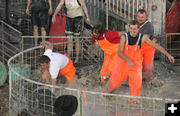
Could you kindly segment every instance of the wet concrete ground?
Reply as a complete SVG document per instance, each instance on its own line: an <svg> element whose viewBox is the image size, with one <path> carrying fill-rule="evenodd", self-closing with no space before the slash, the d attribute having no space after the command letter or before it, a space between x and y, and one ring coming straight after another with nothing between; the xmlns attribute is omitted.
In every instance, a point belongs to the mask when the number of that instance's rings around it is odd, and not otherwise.
<svg viewBox="0 0 180 116"><path fill-rule="evenodd" d="M9 109L9 101L8 103L9 99L9 85L6 83L4 86L0 87L0 115L3 116L9 116L9 111L8 113Z"/></svg>

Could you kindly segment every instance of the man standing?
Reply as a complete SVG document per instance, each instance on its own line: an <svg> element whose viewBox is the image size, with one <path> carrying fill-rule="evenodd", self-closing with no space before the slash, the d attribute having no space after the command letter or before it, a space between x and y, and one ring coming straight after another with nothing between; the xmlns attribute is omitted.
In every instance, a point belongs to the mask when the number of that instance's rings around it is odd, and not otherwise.
<svg viewBox="0 0 180 116"><path fill-rule="evenodd" d="M101 48L105 53L105 56L102 68L100 73L101 77L101 83L104 84L105 82L109 77L112 72L113 69L116 62L116 61L118 54L118 49L120 40L120 36L124 34L124 32L113 31L111 30L107 30L100 24L98 24L94 26L92 30L92 42L93 48L96 41L97 41Z"/></svg>
<svg viewBox="0 0 180 116"><path fill-rule="evenodd" d="M139 23L135 20L134 20L130 23L129 28L129 32L122 36L120 40L120 43L118 51L119 58L118 56L117 62L113 69L112 74L109 81L107 90L105 92L111 93L114 92L129 76L130 95L135 96L140 96L140 93L142 85L142 67L143 57L141 53L141 45L144 43L146 43L154 47L167 56L170 62L173 63L174 63L175 60L173 56L172 56L163 48L159 45L155 43L150 40L148 35L143 35L140 33L139 32ZM130 101L131 104L135 104L137 102L132 100L133 101Z"/></svg>
<svg viewBox="0 0 180 116"><path fill-rule="evenodd" d="M76 40L76 56L75 63L77 63L79 59L80 45L80 40L78 38L80 35L82 31L83 27L83 23L84 19L83 18L85 12L86 17L86 21L89 25L90 23L90 19L88 15L88 12L86 6L84 2L84 0L60 0L60 1L56 9L52 18L52 22L54 23L56 19L55 17L61 9L64 4L67 9L66 26L65 32L67 36L74 36L76 37L75 42ZM73 40L74 39L70 38L68 40L68 56L71 56L72 51L73 47Z"/></svg>
<svg viewBox="0 0 180 116"><path fill-rule="evenodd" d="M143 43L142 46L141 51L143 58L143 80L149 82L153 79L154 67L154 60L155 48L152 46L146 43ZM143 9L139 9L137 13L137 20L140 25L139 32L142 34L147 34L148 38L154 42L155 44L155 39L153 38L154 32L154 28L152 23L147 20L147 12Z"/></svg>
<svg viewBox="0 0 180 116"><path fill-rule="evenodd" d="M45 50L44 55L41 56L39 60L41 66L44 70L44 72L42 76L42 79L45 80L52 80L52 84L56 84L56 80L59 74L65 76L68 82L68 83L72 82L73 79L77 79L77 75L75 74L76 70L71 59L66 56L59 53L52 52L53 48L53 45L50 43L46 41L42 43L44 47L45 45L46 47L46 52Z"/></svg>
<svg viewBox="0 0 180 116"><path fill-rule="evenodd" d="M38 36L38 28L39 26L41 30L41 34L42 36L46 36L46 31L45 26L47 25L49 16L50 15L52 14L52 5L51 0L28 0L28 1L26 9L26 14L30 15L29 14L29 9L31 6L31 15L33 27L33 34L34 36ZM33 38L35 39L35 45L36 47L38 43L38 39L37 37ZM45 41L45 38L42 38L42 41Z"/></svg>

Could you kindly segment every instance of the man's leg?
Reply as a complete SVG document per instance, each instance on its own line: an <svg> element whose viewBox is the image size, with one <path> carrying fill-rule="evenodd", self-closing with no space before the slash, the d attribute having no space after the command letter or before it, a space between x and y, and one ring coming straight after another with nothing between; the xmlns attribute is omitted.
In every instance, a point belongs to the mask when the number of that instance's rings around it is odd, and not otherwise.
<svg viewBox="0 0 180 116"><path fill-rule="evenodd" d="M108 74L112 74L112 72L116 63L117 63L117 58L119 57L117 53L111 55L110 62L108 68Z"/></svg>
<svg viewBox="0 0 180 116"><path fill-rule="evenodd" d="M67 51L68 53L69 58L71 56L73 48L73 24L72 26L73 19L68 17L66 17L66 23L65 32L66 36L70 37L68 39Z"/></svg>
<svg viewBox="0 0 180 116"><path fill-rule="evenodd" d="M149 82L151 82L152 78L153 80L154 66L154 54L152 52L154 51L146 51L148 52L143 55L144 56L143 59L144 57L143 62L143 80Z"/></svg>
<svg viewBox="0 0 180 116"><path fill-rule="evenodd" d="M129 71L128 70L129 81L130 95L134 96L138 96L142 95L140 94L142 86L142 66L138 66L133 68L131 67ZM137 104L138 103L136 98L132 98L129 103L132 104Z"/></svg>
<svg viewBox="0 0 180 116"><path fill-rule="evenodd" d="M138 66L134 67L131 67L129 71L128 72L129 80L130 94L130 95L135 96L140 96L140 92L142 87L142 66Z"/></svg>
<svg viewBox="0 0 180 116"><path fill-rule="evenodd" d="M76 57L74 63L78 63L80 50L80 45L81 47L80 43L80 39L78 38L80 35L80 33L74 33L75 41L76 46L75 44L76 53Z"/></svg>
<svg viewBox="0 0 180 116"><path fill-rule="evenodd" d="M38 36L38 26L36 25L34 25L33 35L36 36ZM38 42L38 38L36 37L34 38L35 46L37 46Z"/></svg>
<svg viewBox="0 0 180 116"><path fill-rule="evenodd" d="M79 17L77 17L73 18L74 27L73 32L74 32L74 36L77 37L76 39L75 37L76 47L75 45L76 49L76 54L75 63L77 63L79 59L79 54L81 45L80 44L80 38L78 38L80 36L83 29L83 17L81 16Z"/></svg>
<svg viewBox="0 0 180 116"><path fill-rule="evenodd" d="M142 62L143 68L143 80L148 81L146 82L150 82L153 78L154 68L154 60L155 48L145 43L143 43L142 46L143 64ZM151 41L155 42L154 40Z"/></svg>
<svg viewBox="0 0 180 116"><path fill-rule="evenodd" d="M67 50L69 58L72 54L73 48L73 35L71 34L67 34L65 35L69 37L68 40Z"/></svg>
<svg viewBox="0 0 180 116"><path fill-rule="evenodd" d="M47 36L46 35L46 31L45 27L48 25L48 21L49 17L48 10L46 10L39 12L39 13L41 24L41 36ZM44 42L46 38L44 37L42 38L42 42Z"/></svg>
<svg viewBox="0 0 180 116"><path fill-rule="evenodd" d="M100 73L101 77L101 84L105 85L103 84L105 84L105 80L107 80L109 76L108 73L108 68L111 60L111 56L107 54L106 53L104 60Z"/></svg>
<svg viewBox="0 0 180 116"><path fill-rule="evenodd" d="M44 27L41 27L41 34L42 36L46 36L46 31ZM45 42L45 37L43 37L42 40L42 42Z"/></svg>
<svg viewBox="0 0 180 116"><path fill-rule="evenodd" d="M39 21L38 16L38 12L33 10L33 8L31 12L31 16L33 27L33 35L35 36L38 36L38 27ZM36 37L34 38L34 42L35 46L37 46L38 40L38 38Z"/></svg>
<svg viewBox="0 0 180 116"><path fill-rule="evenodd" d="M112 76L111 74L109 81L106 86L105 88L105 92L111 93L115 91L127 78L127 75L128 67L127 63L124 63L126 62L121 59L119 57L117 60L117 63L116 63L112 72Z"/></svg>

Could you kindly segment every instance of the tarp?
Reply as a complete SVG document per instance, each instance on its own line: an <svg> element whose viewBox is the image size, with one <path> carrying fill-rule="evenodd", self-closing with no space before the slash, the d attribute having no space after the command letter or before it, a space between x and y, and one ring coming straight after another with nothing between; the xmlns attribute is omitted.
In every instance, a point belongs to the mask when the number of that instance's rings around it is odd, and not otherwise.
<svg viewBox="0 0 180 116"><path fill-rule="evenodd" d="M169 8L171 9L167 12L166 17L166 33L179 33L180 31L180 0L178 0L174 6L171 7L173 8ZM172 37L170 38L168 38L168 43L170 43L170 41L174 38Z"/></svg>
<svg viewBox="0 0 180 116"><path fill-rule="evenodd" d="M56 17L56 22L53 24L52 22L49 34L49 36L65 36L65 31L66 19L66 15L64 14L58 14ZM60 42L64 43L62 42L67 42L67 38L49 38L48 41L52 43L62 43ZM63 44L61 45L56 46L61 49L66 47L65 43L63 46Z"/></svg>

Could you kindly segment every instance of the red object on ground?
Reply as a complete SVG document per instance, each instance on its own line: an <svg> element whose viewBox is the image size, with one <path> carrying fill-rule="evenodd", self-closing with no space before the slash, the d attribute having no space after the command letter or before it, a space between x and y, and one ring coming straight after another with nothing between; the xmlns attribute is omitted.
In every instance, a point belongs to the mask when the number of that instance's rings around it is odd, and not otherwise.
<svg viewBox="0 0 180 116"><path fill-rule="evenodd" d="M66 15L64 14L58 14L56 17L56 22L53 24L52 22L49 34L49 36L65 36L65 31L66 19ZM67 42L67 38L49 38L48 41L52 43L56 43ZM59 44L61 45L57 45L56 47L62 49L66 47L66 44Z"/></svg>
<svg viewBox="0 0 180 116"><path fill-rule="evenodd" d="M180 0L178 0L174 6L167 12L166 17L166 33L179 33L180 31ZM167 40L168 38L168 43L172 42L170 41L175 37L168 37Z"/></svg>

